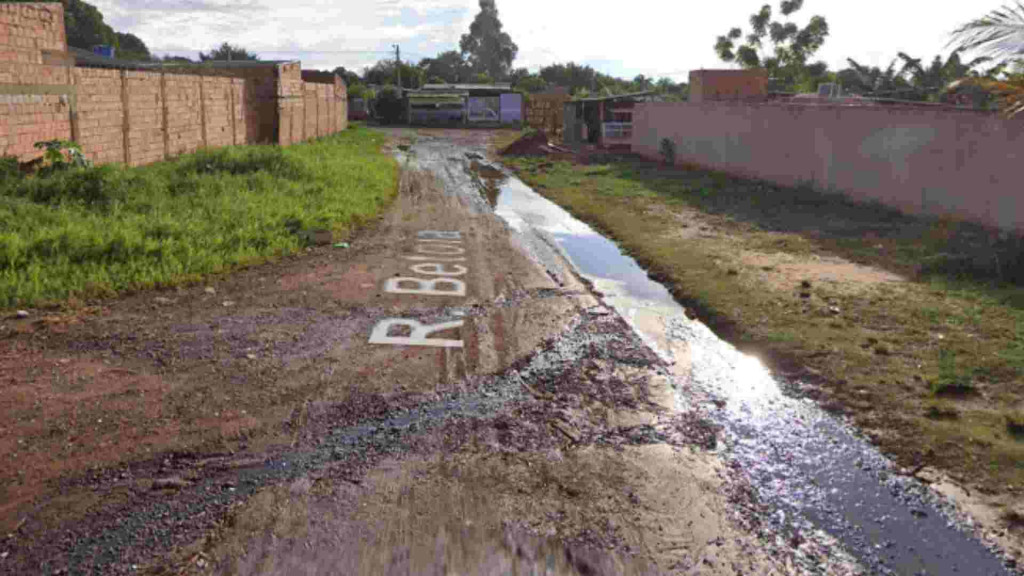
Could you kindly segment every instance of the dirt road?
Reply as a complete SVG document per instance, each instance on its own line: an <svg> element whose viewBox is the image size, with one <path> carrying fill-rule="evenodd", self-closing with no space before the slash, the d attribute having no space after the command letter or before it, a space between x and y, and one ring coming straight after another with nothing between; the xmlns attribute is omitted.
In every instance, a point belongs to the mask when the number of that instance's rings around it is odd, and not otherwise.
<svg viewBox="0 0 1024 576"><path fill-rule="evenodd" d="M1 573L295 573L422 573L457 566L543 566L560 573L623 572L785 573L795 554L771 557L767 548L737 522L733 501L752 503L709 449L716 445L716 429L700 411L679 412L672 399L673 376L668 368L549 246L511 229L490 208L466 152L485 153L485 139L462 146L415 146L408 156L397 204L348 249L322 248L288 261L252 269L211 284L169 293L145 293L95 308L7 322L0 356L7 390L4 396L3 532Z"/></svg>
<svg viewBox="0 0 1024 576"><path fill-rule="evenodd" d="M774 497L815 480L793 473L784 456L766 457L759 447L787 450L821 428L818 422L772 430L772 421L742 418L755 398L785 405L782 395L759 394L756 365L731 378L743 386L718 391L736 358L683 316L666 291L624 264L614 246L531 192L510 189L508 177L486 159L489 138L486 132L391 131L404 167L399 199L347 249L321 247L294 259L241 272L216 283L170 293L148 293L72 313L5 322L0 358L5 383L3 445L9 464L0 470L3 508L0 574L426 574L433 573L600 574L855 574L890 570L826 520L798 516ZM987 572L1000 561L952 528L939 541ZM916 500L902 507L916 506L937 523L898 545L920 544L945 527L943 512ZM817 501L845 515L854 498ZM869 550L882 529L858 525ZM851 485L876 503L864 483Z"/></svg>

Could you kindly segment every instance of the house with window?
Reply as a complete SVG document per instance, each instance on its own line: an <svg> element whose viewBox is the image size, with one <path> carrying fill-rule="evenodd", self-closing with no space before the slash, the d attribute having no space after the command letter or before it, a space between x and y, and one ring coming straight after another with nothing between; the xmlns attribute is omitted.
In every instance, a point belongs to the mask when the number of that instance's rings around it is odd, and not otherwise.
<svg viewBox="0 0 1024 576"><path fill-rule="evenodd" d="M523 119L523 95L512 91L511 84L427 84L417 90L404 90L407 101L408 120L411 124L430 125L460 124L465 125L520 125Z"/></svg>
<svg viewBox="0 0 1024 576"><path fill-rule="evenodd" d="M602 148L613 150L630 150L633 133L633 110L638 102L652 101L657 98L654 92L638 92L638 93L578 99L565 103L563 141L568 144L590 144Z"/></svg>

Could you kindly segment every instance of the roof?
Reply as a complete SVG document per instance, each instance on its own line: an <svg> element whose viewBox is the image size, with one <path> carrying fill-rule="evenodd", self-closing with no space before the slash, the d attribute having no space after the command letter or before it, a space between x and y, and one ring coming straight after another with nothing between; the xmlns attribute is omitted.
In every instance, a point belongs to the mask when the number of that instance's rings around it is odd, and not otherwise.
<svg viewBox="0 0 1024 576"><path fill-rule="evenodd" d="M501 93L513 91L510 83L498 83L494 84L425 84L420 91L458 91L493 92Z"/></svg>
<svg viewBox="0 0 1024 576"><path fill-rule="evenodd" d="M656 93L652 91L645 91L643 92L638 92L634 93L592 98L581 98L573 100L572 102L600 102L607 101L624 100L634 98L648 97L656 95Z"/></svg>
<svg viewBox="0 0 1024 576"><path fill-rule="evenodd" d="M148 61L142 61L108 58L80 48L68 47L68 55L74 58L76 65L90 67L99 67L123 69L143 69L162 70L202 68L206 69L243 68L253 68L272 67L282 64L290 63L294 61L217 61L195 62L163 61L158 60Z"/></svg>
<svg viewBox="0 0 1024 576"><path fill-rule="evenodd" d="M417 93L409 94L409 102L416 104L457 104L462 105L464 100L465 94L439 93L433 94Z"/></svg>

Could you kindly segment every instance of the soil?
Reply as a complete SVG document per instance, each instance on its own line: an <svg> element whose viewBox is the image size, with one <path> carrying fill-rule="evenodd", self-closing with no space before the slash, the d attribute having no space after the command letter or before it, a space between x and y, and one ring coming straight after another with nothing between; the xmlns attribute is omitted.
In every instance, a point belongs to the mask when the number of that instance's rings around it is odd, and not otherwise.
<svg viewBox="0 0 1024 576"><path fill-rule="evenodd" d="M473 181L467 158L409 160L395 205L351 240L351 248L317 247L296 256L171 291L142 293L8 320L0 342L3 427L0 439L7 465L0 467L1 574L337 573L344 566L366 574L442 572L442 567L516 567L522 574L542 563L559 573L791 574L798 544L778 543L740 517L756 517L758 507L714 454L716 428L697 410L678 412L671 401L672 373L617 315L595 314L601 299L563 263L535 261L522 251L514 234L487 209L483 191L458 184ZM467 296L411 296L383 291L384 280L405 274L419 230L459 230L464 238ZM369 345L368 336L378 320L410 317L426 324L460 317L466 325L433 337L464 339L464 349ZM444 136L487 152L490 134L444 131ZM432 137L430 131L393 132L395 142Z"/></svg>

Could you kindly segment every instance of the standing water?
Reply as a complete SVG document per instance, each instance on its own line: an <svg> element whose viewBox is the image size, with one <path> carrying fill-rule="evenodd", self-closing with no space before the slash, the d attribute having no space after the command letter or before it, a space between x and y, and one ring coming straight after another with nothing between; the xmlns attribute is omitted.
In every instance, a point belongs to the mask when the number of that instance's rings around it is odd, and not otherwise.
<svg viewBox="0 0 1024 576"><path fill-rule="evenodd" d="M776 532L798 536L823 531L839 542L871 573L910 575L1012 575L1000 557L971 534L971 522L958 516L950 503L914 479L899 475L893 464L848 425L821 410L813 402L785 395L779 384L757 359L743 354L713 334L705 325L689 319L664 286L653 281L633 259L623 254L615 244L515 178L487 166L485 186L496 214L522 235L540 238L546 245L564 255L645 340L670 363L684 367L678 400L682 407L704 394L718 401L712 417L723 427L726 447L722 455L742 473L774 513L767 520Z"/></svg>

